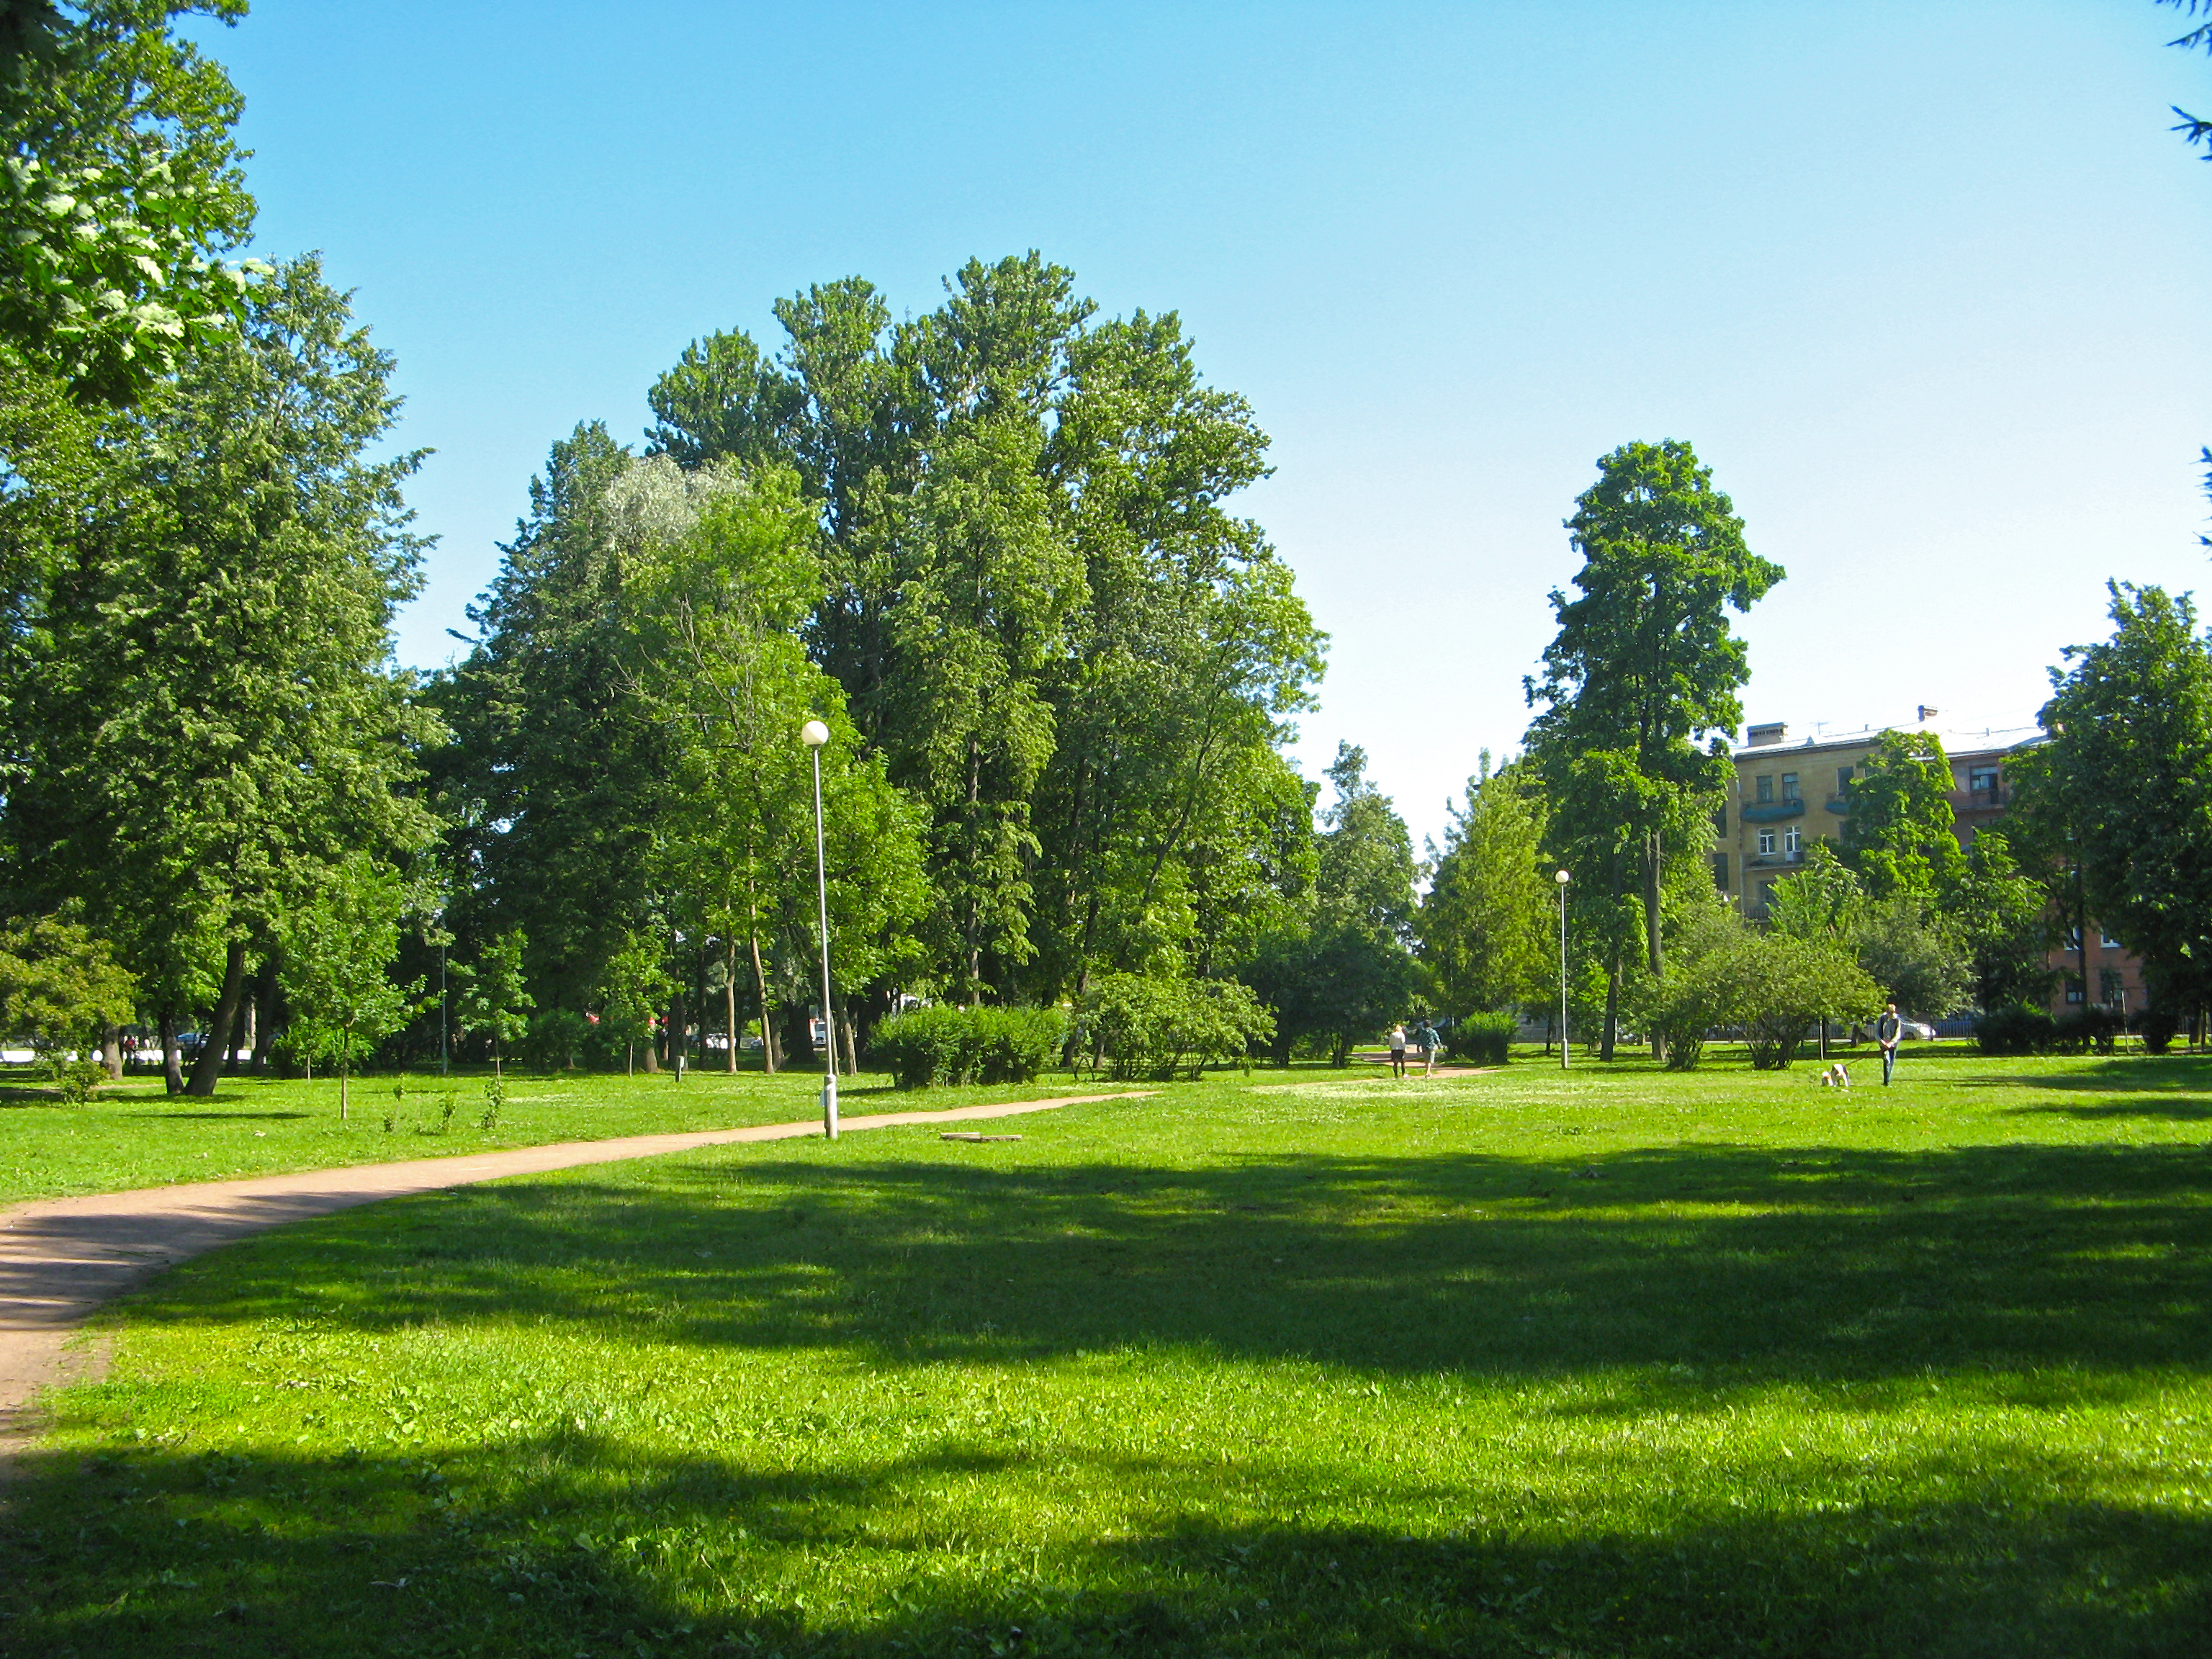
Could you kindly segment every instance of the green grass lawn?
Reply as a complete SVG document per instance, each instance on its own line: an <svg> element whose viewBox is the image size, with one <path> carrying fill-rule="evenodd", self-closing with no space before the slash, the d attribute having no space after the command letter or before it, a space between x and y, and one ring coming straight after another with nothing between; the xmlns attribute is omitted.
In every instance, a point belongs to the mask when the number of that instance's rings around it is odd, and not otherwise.
<svg viewBox="0 0 2212 1659"><path fill-rule="evenodd" d="M1950 1056L1841 1100L1796 1073L1514 1068L1451 1083L1259 1073L1006 1123L1012 1144L948 1144L926 1128L714 1151L398 1200L276 1232L173 1271L114 1311L111 1379L60 1395L57 1431L22 1476L0 1554L0 1653L29 1656L900 1654L2201 1655L2212 1649L2212 1065L2196 1058L1987 1061Z"/></svg>
<svg viewBox="0 0 2212 1659"><path fill-rule="evenodd" d="M226 1081L211 1099L166 1096L160 1078L130 1078L88 1104L70 1107L25 1079L0 1071L0 1205L34 1198L435 1156L548 1143L810 1119L819 1115L820 1073L689 1072L680 1085L671 1073L629 1078L581 1073L506 1073L504 1103L495 1128L483 1129L489 1069L441 1080L434 1073L355 1079L349 1120L340 1121L337 1081ZM998 1099L1105 1091L1121 1085L1094 1082L1077 1089L1064 1073L1031 1087L931 1091L927 1099L892 1091L888 1077L867 1074L840 1081L845 1115ZM448 1120L443 1104L449 1092L455 1109Z"/></svg>

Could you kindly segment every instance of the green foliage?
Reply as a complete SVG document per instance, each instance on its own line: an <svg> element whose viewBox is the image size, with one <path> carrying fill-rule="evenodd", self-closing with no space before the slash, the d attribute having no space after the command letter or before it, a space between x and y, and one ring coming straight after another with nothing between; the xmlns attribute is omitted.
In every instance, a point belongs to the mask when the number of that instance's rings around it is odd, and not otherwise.
<svg viewBox="0 0 2212 1659"><path fill-rule="evenodd" d="M1080 1048L1103 1060L1117 1081L1142 1078L1170 1079L1187 1066L1194 1080L1206 1065L1240 1058L1275 1035L1275 1018L1259 1004L1249 988L1237 981L1160 978L1127 974L1103 975L1088 988L1077 1010L1077 1042Z"/></svg>
<svg viewBox="0 0 2212 1659"><path fill-rule="evenodd" d="M128 403L148 392L191 352L239 323L249 272L266 267L227 268L217 257L246 239L253 214L230 136L241 101L222 67L169 32L173 18L200 15L233 22L246 11L244 0L90 0L68 11L33 1L9 8L13 35L0 70L0 333L84 398Z"/></svg>
<svg viewBox="0 0 2212 1659"><path fill-rule="evenodd" d="M1346 1064L1352 1044L1368 1039L1408 1010L1421 984L1420 967L1408 949L1415 902L1410 836L1389 802L1364 775L1365 752L1343 743L1328 774L1337 793L1316 842L1316 878L1308 915L1278 927L1262 938L1238 975L1273 1012L1274 1054L1280 1064L1300 1039L1326 1038L1337 1064Z"/></svg>
<svg viewBox="0 0 2212 1659"><path fill-rule="evenodd" d="M1067 1022L1060 1010L946 1006L916 1008L886 1018L876 1026L869 1046L870 1060L891 1073L897 1088L910 1089L949 1085L1023 1083L1032 1081L1053 1061L1066 1036Z"/></svg>
<svg viewBox="0 0 2212 1659"><path fill-rule="evenodd" d="M586 1016L574 1010L556 1008L541 1011L531 1018L525 1041L525 1054L531 1064L543 1070L575 1069L592 1031Z"/></svg>
<svg viewBox="0 0 2212 1659"><path fill-rule="evenodd" d="M58 917L43 917L17 924L0 934L0 1026L8 1036L25 1038L42 1058L93 1048L105 1028L129 1023L134 1016L134 977L115 963L108 946L78 923Z"/></svg>
<svg viewBox="0 0 2212 1659"><path fill-rule="evenodd" d="M249 957L265 957L289 912L311 902L354 854L401 866L428 849L436 821L417 791L417 752L438 731L389 662L390 625L397 605L416 590L420 552L399 489L420 456L386 447L397 410L388 356L375 349L310 258L289 263L258 289L244 328L196 346L173 384L110 425L85 500L84 521L45 592L38 657L17 708L26 776L4 803L20 881L33 892L81 898L88 923L112 939L153 1007L182 1014L222 986L218 1014L234 1009ZM211 1093L230 1031L217 1030L190 1086Z"/></svg>
<svg viewBox="0 0 2212 1659"><path fill-rule="evenodd" d="M1445 1034L1447 1048L1453 1058L1479 1066L1500 1066L1509 1063L1510 1044L1518 1029L1518 1019L1509 1012L1478 1012L1456 1017Z"/></svg>
<svg viewBox="0 0 2212 1659"><path fill-rule="evenodd" d="M2048 965L2047 952L2051 941L2051 894L2045 884L2023 872L2013 855L2009 836L1996 828L1984 828L1968 850L1965 866L1945 903L1946 918L1971 951L1971 989L1975 1006L1986 1010L2043 1000L2051 994L2060 975Z"/></svg>
<svg viewBox="0 0 2212 1659"><path fill-rule="evenodd" d="M2064 888L2080 883L2087 912L2142 960L2154 1006L2191 1010L2212 1000L2212 659L2189 597L2116 583L2110 587L2113 635L2103 643L2066 649L2067 670L2054 672L2054 696L2038 715L2048 740L2019 754L2012 767L2020 833L2057 866L2072 866L2075 875L2058 878Z"/></svg>
<svg viewBox="0 0 2212 1659"><path fill-rule="evenodd" d="M1712 904L1686 933L1643 1012L1647 1024L1667 1039L1667 1065L1684 1071L1697 1065L1708 1034L1717 1027L1741 1026L1752 1064L1757 1069L1787 1069L1801 1041L1818 1020L1844 1021L1872 1012L1883 1000L1880 987L1856 963L1847 943L1823 933L1809 938L1747 927L1721 906Z"/></svg>
<svg viewBox="0 0 2212 1659"><path fill-rule="evenodd" d="M478 1127L481 1133L489 1133L498 1130L507 1098L503 1075L495 1070L494 1074L484 1080L484 1108L479 1120Z"/></svg>
<svg viewBox="0 0 2212 1659"><path fill-rule="evenodd" d="M1965 1004L1972 984L1972 954L1942 916L1930 915L1915 895L1899 890L1887 901L1870 901L1863 908L1850 940L1857 963L1886 994L1912 1016L1930 1020L1946 1018Z"/></svg>
<svg viewBox="0 0 2212 1659"><path fill-rule="evenodd" d="M1885 731L1844 788L1850 809L1843 827L1843 856L1873 898L1884 901L1905 894L1926 905L1937 902L1954 889L1965 870L1965 857L1957 841L1950 796L1954 780L1940 739L1933 733Z"/></svg>
<svg viewBox="0 0 2212 1659"><path fill-rule="evenodd" d="M1567 527L1585 562L1574 579L1579 598L1551 593L1559 631L1543 655L1543 673L1524 682L1528 702L1545 705L1528 731L1530 758L1544 780L1551 809L1551 849L1576 877L1572 899L1601 929L1599 946L1617 994L1625 963L1639 954L1653 975L1663 969L1662 898L1668 865L1705 852L1710 813L1729 775L1724 741L1742 719L1737 693L1749 675L1744 644L1732 635L1725 611L1746 611L1785 575L1781 567L1750 553L1732 505L1686 442L1629 443L1599 460L1600 479L1579 498ZM1632 927L1635 908L1643 915L1641 950Z"/></svg>
<svg viewBox="0 0 2212 1659"><path fill-rule="evenodd" d="M69 1059L56 1055L47 1060L47 1069L63 1101L73 1104L84 1104L96 1098L100 1088L109 1081L106 1065L100 1060L86 1058Z"/></svg>
<svg viewBox="0 0 2212 1659"><path fill-rule="evenodd" d="M322 890L281 919L282 981L295 1017L289 1036L295 1049L337 1064L341 1076L341 1117L348 1115L349 1073L382 1038L398 1030L412 1017L422 988L419 980L402 988L387 972L398 950L398 923L407 896L398 874L357 853L331 871Z"/></svg>
<svg viewBox="0 0 2212 1659"><path fill-rule="evenodd" d="M1555 880L1540 851L1545 830L1543 807L1532 776L1518 764L1489 774L1485 751L1485 775L1468 781L1463 808L1455 808L1418 921L1421 955L1444 1009L1456 1017L1509 1008L1540 1000L1547 986L1556 988Z"/></svg>
<svg viewBox="0 0 2212 1659"><path fill-rule="evenodd" d="M2114 1054L2126 1029L2126 1019L2117 1011L2091 1006L2055 1018L2042 1008L2021 1004L1986 1012L1977 1018L1973 1032L1980 1051L1991 1055Z"/></svg>
<svg viewBox="0 0 2212 1659"><path fill-rule="evenodd" d="M635 1047L651 1039L653 1018L673 985L662 963L661 954L646 936L632 933L607 960L599 988L602 1008L601 1030L610 1042L624 1045L626 1070L634 1061Z"/></svg>
<svg viewBox="0 0 2212 1659"><path fill-rule="evenodd" d="M496 1080L504 1049L523 1038L529 1028L528 1016L537 1003L525 986L523 964L527 937L518 928L486 945L474 967L460 966L453 970L462 988L455 1006L461 1030L485 1036L490 1040Z"/></svg>

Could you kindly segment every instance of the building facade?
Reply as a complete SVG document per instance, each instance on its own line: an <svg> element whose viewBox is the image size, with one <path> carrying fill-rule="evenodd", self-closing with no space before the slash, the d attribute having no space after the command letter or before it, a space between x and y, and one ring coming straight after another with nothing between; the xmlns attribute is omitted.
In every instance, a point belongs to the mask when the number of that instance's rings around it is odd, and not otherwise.
<svg viewBox="0 0 2212 1659"><path fill-rule="evenodd" d="M1817 838L1839 843L1848 809L1848 786L1882 736L1877 728L1792 741L1785 724L1752 725L1732 757L1735 772L1729 802L1717 817L1717 842L1713 858L1715 884L1747 917L1763 918L1774 884L1795 872ZM2038 728L2007 732L1938 732L1954 775L1950 799L1960 845L1969 848L1982 829L2002 817L2010 793L2005 770L2009 759L2042 739ZM2092 923L2085 970L2080 941L2071 939L2049 959L2064 980L2051 1005L2057 1011L2089 1003L2130 1012L2143 1006L2142 971L2135 957Z"/></svg>

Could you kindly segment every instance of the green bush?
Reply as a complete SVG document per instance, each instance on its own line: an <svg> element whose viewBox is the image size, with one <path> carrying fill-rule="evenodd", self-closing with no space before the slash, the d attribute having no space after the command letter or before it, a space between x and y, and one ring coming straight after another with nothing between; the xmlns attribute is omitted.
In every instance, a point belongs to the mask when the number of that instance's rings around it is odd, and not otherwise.
<svg viewBox="0 0 2212 1659"><path fill-rule="evenodd" d="M592 1034L592 1026L585 1015L570 1009L556 1008L541 1011L531 1019L524 1043L524 1054L530 1064L541 1070L574 1069Z"/></svg>
<svg viewBox="0 0 2212 1659"><path fill-rule="evenodd" d="M1480 1066L1502 1066L1508 1063L1510 1044L1518 1028L1518 1021L1512 1014L1496 1012L1477 1012L1458 1018L1446 1035L1446 1050L1452 1058Z"/></svg>
<svg viewBox="0 0 2212 1659"><path fill-rule="evenodd" d="M1033 1081L1052 1061L1066 1034L1066 1019L1057 1009L946 1006L921 1007L885 1019L876 1027L868 1048L872 1062L892 1073L896 1085L902 1090L945 1085L1020 1083Z"/></svg>
<svg viewBox="0 0 2212 1659"><path fill-rule="evenodd" d="M2057 1038L2057 1022L2042 1008L2022 1005L1985 1011L1974 1022L1974 1038L1980 1051L1986 1055L2014 1056L2051 1052Z"/></svg>
<svg viewBox="0 0 2212 1659"><path fill-rule="evenodd" d="M1187 1066L1194 1080L1206 1064L1248 1055L1254 1045L1269 1041L1275 1030L1274 1015L1259 1003L1250 987L1234 980L1168 979L1117 973L1102 977L1087 990L1079 1010L1079 1043L1119 1081L1144 1077L1166 1079Z"/></svg>
<svg viewBox="0 0 2212 1659"><path fill-rule="evenodd" d="M2092 1006L2069 1013L2053 1022L2051 1051L2069 1055L2091 1052L2109 1055L2116 1051L2118 1037L2125 1030L2125 1018L2115 1010Z"/></svg>
<svg viewBox="0 0 2212 1659"><path fill-rule="evenodd" d="M2154 1005L2143 1012L2141 1022L2141 1031L2145 1052L2153 1054L2166 1054L2181 1026L2172 1008Z"/></svg>
<svg viewBox="0 0 2212 1659"><path fill-rule="evenodd" d="M49 1068L58 1091L64 1102L73 1104L87 1103L94 1098L100 1088L110 1081L106 1066L100 1060L90 1059L66 1060L57 1057L49 1061Z"/></svg>

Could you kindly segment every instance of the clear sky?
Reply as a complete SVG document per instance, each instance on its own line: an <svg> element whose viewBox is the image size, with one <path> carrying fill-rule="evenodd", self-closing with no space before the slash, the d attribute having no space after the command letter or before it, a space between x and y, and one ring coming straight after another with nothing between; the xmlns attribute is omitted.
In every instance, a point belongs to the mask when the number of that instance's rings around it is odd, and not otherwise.
<svg viewBox="0 0 2212 1659"><path fill-rule="evenodd" d="M2161 49L2185 25L2147 0L1911 0L1911 3L1065 4L422 3L262 0L237 30L202 30L245 92L263 253L318 249L399 365L406 442L435 448L410 495L439 545L400 635L403 660L445 661L550 442L592 416L635 441L649 382L698 334L736 325L773 344L772 300L814 282L864 274L902 310L927 311L962 261L1036 248L1073 270L1103 312L1179 310L1211 379L1249 396L1274 442L1275 476L1248 496L1333 641L1330 669L1298 748L1310 774L1351 739L1421 836L1436 834L1483 748L1512 750L1528 719L1520 684L1553 631L1546 593L1576 568L1559 526L1602 453L1631 438L1690 440L1747 518L1751 544L1790 574L1751 617L1747 718L1832 727L1905 722L1925 702L1952 728L2023 724L2062 647L2100 635L2108 576L2194 587L2205 568L2197 449L2212 437L2203 285L2212 262L2212 172L2169 132L2168 105L2212 106L2212 61Z"/></svg>

